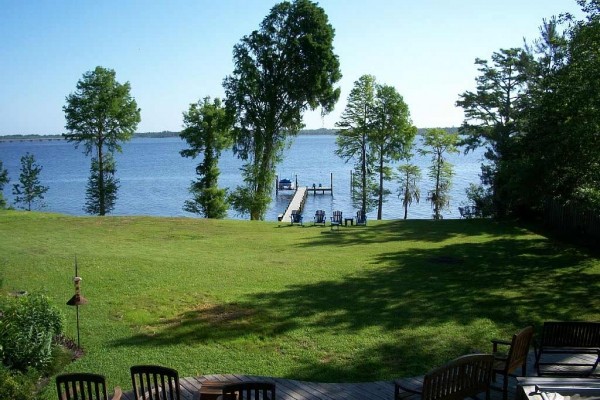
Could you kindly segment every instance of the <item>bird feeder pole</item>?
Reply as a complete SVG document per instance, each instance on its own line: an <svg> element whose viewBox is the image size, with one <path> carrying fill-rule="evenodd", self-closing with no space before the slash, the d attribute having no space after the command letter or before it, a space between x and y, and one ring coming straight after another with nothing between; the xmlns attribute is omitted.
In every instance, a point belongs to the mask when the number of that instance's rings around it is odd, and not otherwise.
<svg viewBox="0 0 600 400"><path fill-rule="evenodd" d="M77 345L79 349L81 349L80 342L80 326L79 309L79 305L87 304L87 299L81 295L80 285L82 278L78 276L78 268L77 259L75 256L75 276L73 280L75 288L75 293L73 297L67 302L67 305L74 306L76 307L76 315L77 337Z"/></svg>

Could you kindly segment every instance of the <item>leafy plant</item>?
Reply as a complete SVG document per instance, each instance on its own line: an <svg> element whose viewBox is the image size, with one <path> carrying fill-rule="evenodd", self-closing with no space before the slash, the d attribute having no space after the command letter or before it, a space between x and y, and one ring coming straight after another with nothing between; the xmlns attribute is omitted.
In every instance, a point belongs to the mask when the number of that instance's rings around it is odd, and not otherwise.
<svg viewBox="0 0 600 400"><path fill-rule="evenodd" d="M10 300L5 303L2 318L0 322L0 345L2 349L2 363L12 369L24 371L30 368L38 370L44 369L52 360L53 338L63 331L63 318L59 311L50 304L45 296L39 295L29 295Z"/></svg>
<svg viewBox="0 0 600 400"><path fill-rule="evenodd" d="M0 391L3 400L30 400L35 389L35 381L38 379L31 373L26 374L16 371L12 371L0 363Z"/></svg>

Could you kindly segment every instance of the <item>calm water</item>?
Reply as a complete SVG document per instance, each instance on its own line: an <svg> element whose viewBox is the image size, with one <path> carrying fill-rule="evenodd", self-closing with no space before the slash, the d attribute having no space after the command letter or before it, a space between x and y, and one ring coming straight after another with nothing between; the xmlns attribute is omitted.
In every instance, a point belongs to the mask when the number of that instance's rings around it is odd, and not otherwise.
<svg viewBox="0 0 600 400"><path fill-rule="evenodd" d="M200 161L181 157L178 152L186 146L179 138L160 139L135 139L123 145L123 153L116 155L117 174L120 184L114 215L195 216L182 210L183 202L189 198L188 188L195 175L195 165ZM20 157L27 152L34 154L37 163L44 168L40 176L42 184L49 187L42 210L75 215L84 215L85 189L89 175L90 159L72 144L61 141L34 141L30 142L0 142L0 157L9 173L11 181L4 189L5 198L12 204L12 184L17 183L20 170ZM280 178L298 179L299 185L330 185L330 174L333 174L334 195L309 195L304 210L305 219L312 220L315 210L324 209L329 217L333 210L341 210L346 214L355 214L356 210L350 202L350 172L353 167L334 155L335 136L298 136L285 154L283 162L278 166L277 172ZM451 155L450 160L454 165L454 175L450 208L444 212L444 218L459 218L457 206L466 199L464 189L471 183L478 183L481 160L481 152L465 155ZM422 201L409 207L408 217L414 219L431 219L431 205L425 201L426 193L432 186L427 177L428 157L415 156L414 163L421 166L423 175L421 185ZM225 152L220 159L220 186L233 188L241 182L240 169L242 163L229 152ZM403 218L403 209L396 192L397 182L387 184L392 193L384 205L383 219ZM273 200L267 214L267 220L276 220L278 215L284 211L292 195L281 193L277 195L273 194ZM229 218L243 219L247 218L230 211ZM373 219L377 212L372 212L368 216Z"/></svg>

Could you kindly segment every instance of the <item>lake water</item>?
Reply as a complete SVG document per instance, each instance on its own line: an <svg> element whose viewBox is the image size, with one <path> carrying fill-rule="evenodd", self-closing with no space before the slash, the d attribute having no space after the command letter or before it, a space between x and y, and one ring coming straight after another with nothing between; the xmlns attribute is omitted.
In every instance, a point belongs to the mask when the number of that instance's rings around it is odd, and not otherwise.
<svg viewBox="0 0 600 400"><path fill-rule="evenodd" d="M196 216L182 210L185 199L190 198L188 188L195 175L195 166L200 161L181 157L179 153L187 145L177 137L156 139L135 139L123 145L123 153L116 154L117 174L120 184L116 206L111 215ZM20 157L28 151L34 155L37 163L43 167L40 179L42 184L49 187L42 210L73 215L84 215L85 189L89 175L90 159L72 144L62 141L15 142L0 142L0 157L9 173L11 181L4 189L4 196L12 204L12 185L17 183L20 170ZM298 179L299 185L321 184L326 187L330 186L330 177L333 173L333 194L308 195L304 211L305 219L312 220L316 209L324 209L329 217L333 210L342 210L344 214L354 215L356 211L350 200L350 183L352 166L335 155L335 135L315 136L301 135L295 138L277 169L280 178ZM477 152L466 155L451 155L449 159L455 170L449 210L444 210L444 218L459 218L457 206L466 201L465 188L471 183L478 183L482 152ZM431 205L425 201L427 191L433 186L426 176L430 157L415 156L413 162L421 167L423 176L421 183L421 202L409 208L408 217L412 219L429 219L432 214ZM241 183L240 167L243 163L230 152L224 152L220 160L220 187L233 188ZM397 182L392 182L387 185L392 192L383 208L383 219L397 219L403 217L403 206L397 196ZM277 221L277 215L283 213L291 197L291 192L273 193L273 200L266 216L267 220ZM230 211L228 218L247 219ZM371 220L377 215L375 210L367 215Z"/></svg>

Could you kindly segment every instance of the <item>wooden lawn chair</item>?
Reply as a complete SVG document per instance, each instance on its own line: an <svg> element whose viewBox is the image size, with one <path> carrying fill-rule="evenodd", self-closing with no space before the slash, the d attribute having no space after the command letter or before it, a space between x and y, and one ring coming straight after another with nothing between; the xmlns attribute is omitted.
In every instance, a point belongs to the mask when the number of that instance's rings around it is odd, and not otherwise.
<svg viewBox="0 0 600 400"><path fill-rule="evenodd" d="M313 225L320 224L324 226L325 226L326 222L326 215L324 210L317 210L315 213Z"/></svg>
<svg viewBox="0 0 600 400"><path fill-rule="evenodd" d="M105 376L101 375L89 373L72 373L56 376L56 382L57 392L59 400L108 400L108 394L106 390ZM122 395L122 391L120 387L116 387L112 400L119 400Z"/></svg>
<svg viewBox="0 0 600 400"><path fill-rule="evenodd" d="M420 394L421 400L461 400L468 397L474 397L480 393L486 393L486 399L490 400L490 389L494 359L492 354L470 354L455 359L444 365L429 372L422 379L414 378L395 381L395 400L399 400Z"/></svg>
<svg viewBox="0 0 600 400"><path fill-rule="evenodd" d="M356 216L356 225L362 225L366 226L367 224L367 217L366 213L361 210L358 210Z"/></svg>
<svg viewBox="0 0 600 400"><path fill-rule="evenodd" d="M508 388L509 376L516 376L512 373L521 366L521 376L526 376L527 360L530 345L533 335L533 327L529 326L514 334L510 342L496 339L492 340L493 346L493 353L495 358L494 367L494 382L497 375L503 375L503 384L502 388L503 396L503 400L507 400L508 394ZM498 349L499 345L508 346L508 351L500 353Z"/></svg>
<svg viewBox="0 0 600 400"><path fill-rule="evenodd" d="M343 220L342 213L342 211L333 211L333 214L331 218L330 219L330 225L332 230L334 226L337 227L338 230L341 225Z"/></svg>
<svg viewBox="0 0 600 400"><path fill-rule="evenodd" d="M165 367L152 365L139 365L130 367L130 369L135 400L181 400L178 371Z"/></svg>
<svg viewBox="0 0 600 400"><path fill-rule="evenodd" d="M290 215L291 221L291 225L294 225L294 223L300 224L302 227L303 223L303 219L302 215L299 210L292 210L291 217Z"/></svg>

